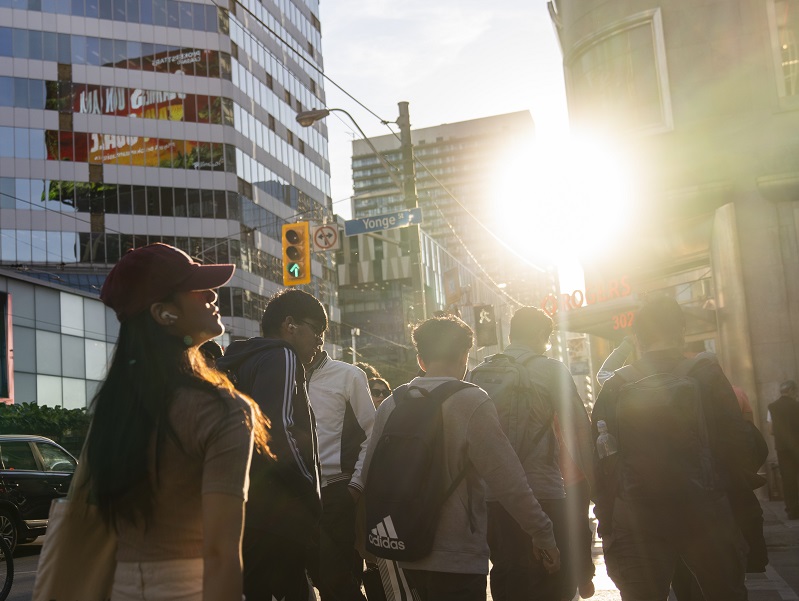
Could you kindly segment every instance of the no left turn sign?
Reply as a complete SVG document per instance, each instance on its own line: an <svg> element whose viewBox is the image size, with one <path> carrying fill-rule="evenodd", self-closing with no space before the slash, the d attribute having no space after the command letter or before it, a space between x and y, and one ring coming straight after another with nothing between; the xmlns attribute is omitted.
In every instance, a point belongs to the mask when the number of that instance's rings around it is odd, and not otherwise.
<svg viewBox="0 0 799 601"><path fill-rule="evenodd" d="M340 238L338 228L333 225L323 225L312 228L312 236L314 248L315 251L323 251L338 250L340 247Z"/></svg>

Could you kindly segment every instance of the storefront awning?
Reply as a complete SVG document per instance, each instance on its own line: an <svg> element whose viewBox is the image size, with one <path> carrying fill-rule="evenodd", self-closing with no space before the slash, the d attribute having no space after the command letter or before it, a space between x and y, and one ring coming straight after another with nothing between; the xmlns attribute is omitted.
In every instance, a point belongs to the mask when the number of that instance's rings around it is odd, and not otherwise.
<svg viewBox="0 0 799 601"><path fill-rule="evenodd" d="M583 306L577 309L573 309L556 313L553 317L557 328L562 331L585 333L617 342L630 333L635 313L641 305L641 301L633 296L626 296L607 301ZM682 305L686 318L686 332L708 331L709 327L715 328L716 320L716 312L714 308Z"/></svg>

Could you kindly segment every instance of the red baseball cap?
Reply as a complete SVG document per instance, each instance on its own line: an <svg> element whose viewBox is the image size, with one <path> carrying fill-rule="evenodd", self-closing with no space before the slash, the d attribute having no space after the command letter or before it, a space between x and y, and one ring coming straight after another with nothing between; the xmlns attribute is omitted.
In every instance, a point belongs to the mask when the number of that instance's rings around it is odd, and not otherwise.
<svg viewBox="0 0 799 601"><path fill-rule="evenodd" d="M186 253L172 246L160 242L130 250L120 259L107 276L100 294L100 300L115 311L119 321L122 322L148 309L152 304L163 300L176 292L214 289L224 285L230 280L235 270L235 264L216 264L204 265L196 262Z"/></svg>

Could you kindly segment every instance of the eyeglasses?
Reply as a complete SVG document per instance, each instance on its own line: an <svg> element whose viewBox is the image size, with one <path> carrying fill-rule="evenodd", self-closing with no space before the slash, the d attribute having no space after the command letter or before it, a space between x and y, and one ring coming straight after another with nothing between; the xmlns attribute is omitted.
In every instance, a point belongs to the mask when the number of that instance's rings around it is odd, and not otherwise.
<svg viewBox="0 0 799 601"><path fill-rule="evenodd" d="M390 391L381 388L379 389L372 388L371 391L371 395L375 397L385 398L389 396L390 395Z"/></svg>
<svg viewBox="0 0 799 601"><path fill-rule="evenodd" d="M300 319L299 321L308 326L315 335L319 337L324 337L327 331L328 330L324 327L304 319Z"/></svg>

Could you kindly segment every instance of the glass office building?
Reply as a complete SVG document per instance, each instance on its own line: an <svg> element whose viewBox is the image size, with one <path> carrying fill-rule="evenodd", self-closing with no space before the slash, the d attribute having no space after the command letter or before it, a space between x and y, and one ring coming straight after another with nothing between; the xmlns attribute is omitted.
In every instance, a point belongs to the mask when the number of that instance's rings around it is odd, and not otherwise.
<svg viewBox="0 0 799 601"><path fill-rule="evenodd" d="M320 222L330 211L329 167L325 124L303 129L293 120L297 111L324 104L318 0L248 0L219 4L211 0L0 0L0 267L97 294L107 272L126 249L163 240L206 262L233 262L239 267L230 285L220 292L220 306L232 337L256 335L264 300L282 285L280 225L302 218ZM335 302L335 274L330 265L315 260L309 290L331 309Z"/></svg>

